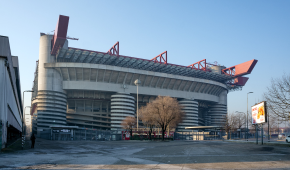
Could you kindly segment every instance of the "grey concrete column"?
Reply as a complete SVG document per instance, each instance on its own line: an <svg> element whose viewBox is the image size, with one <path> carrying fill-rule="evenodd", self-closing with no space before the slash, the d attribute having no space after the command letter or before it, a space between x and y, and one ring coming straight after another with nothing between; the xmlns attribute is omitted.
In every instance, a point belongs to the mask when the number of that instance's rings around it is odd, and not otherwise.
<svg viewBox="0 0 290 170"><path fill-rule="evenodd" d="M182 109L185 113L185 117L182 123L179 123L177 127L177 131L192 131L190 130L186 130L185 127L197 126L198 124L198 102L192 99L183 99L178 103L184 108Z"/></svg>
<svg viewBox="0 0 290 170"><path fill-rule="evenodd" d="M227 114L227 90L225 90L220 94L219 98L219 102L218 103L213 105L209 108L208 115L209 117L210 115L210 126L224 126L225 120L225 118L224 118Z"/></svg>
<svg viewBox="0 0 290 170"><path fill-rule="evenodd" d="M227 105L219 104L214 104L216 105L212 105L209 109L208 114L210 117L210 126L224 126L225 120L224 116L227 114Z"/></svg>
<svg viewBox="0 0 290 170"><path fill-rule="evenodd" d="M39 57L38 80L38 91L37 96L34 102L37 103L37 131L41 131L42 129L46 129L53 125L66 125L66 111L67 99L65 91L63 89L63 84L62 86L63 79L58 71L52 68L45 68L43 63L55 63L56 61L55 56L50 55L51 47L51 43L52 35L42 35L40 38Z"/></svg>
<svg viewBox="0 0 290 170"><path fill-rule="evenodd" d="M135 115L135 98L129 94L127 93L116 93L118 94L111 95L111 130L118 130L122 129L121 122L128 116L134 117Z"/></svg>

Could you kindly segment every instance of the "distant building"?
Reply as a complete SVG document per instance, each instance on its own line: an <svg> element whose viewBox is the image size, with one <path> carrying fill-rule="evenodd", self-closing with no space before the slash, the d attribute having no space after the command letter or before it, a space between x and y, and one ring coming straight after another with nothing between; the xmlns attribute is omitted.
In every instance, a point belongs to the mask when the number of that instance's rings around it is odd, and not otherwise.
<svg viewBox="0 0 290 170"><path fill-rule="evenodd" d="M30 114L26 112L25 115L25 126L26 124L25 128L26 132L25 130L26 137L27 135L28 137L32 135L32 127L31 123L32 125L31 116Z"/></svg>
<svg viewBox="0 0 290 170"><path fill-rule="evenodd" d="M242 75L250 74L258 60L252 60L239 65L227 68L226 67L208 63L204 60L200 61L189 66L183 66L167 63L167 51L150 60L125 56L119 54L119 41L107 52L100 52L69 47L68 39L76 39L67 37L67 33L69 17L60 15L59 20L53 35L41 33L40 36L39 60L37 64L35 75L32 98L33 131L38 133L46 130L55 125L60 126L65 125L91 129L113 130L118 131L122 129L121 122L126 116L136 116L136 96L137 92L134 83L136 79L142 80L139 86L139 107L143 106L147 103L155 99L158 95L165 96L169 96L177 98L186 113L186 117L184 121L178 125L176 131L187 131L185 127L198 125L219 126L223 125L224 120L223 116L227 114L227 93L231 90L239 89L244 85L248 79ZM181 59L184 56L175 56Z"/></svg>
<svg viewBox="0 0 290 170"><path fill-rule="evenodd" d="M22 112L23 110L21 94L19 69L18 57L14 56L11 56L10 46L9 42L9 38L4 36L0 36L0 149L5 147L8 144L12 142L21 136L22 128Z"/></svg>

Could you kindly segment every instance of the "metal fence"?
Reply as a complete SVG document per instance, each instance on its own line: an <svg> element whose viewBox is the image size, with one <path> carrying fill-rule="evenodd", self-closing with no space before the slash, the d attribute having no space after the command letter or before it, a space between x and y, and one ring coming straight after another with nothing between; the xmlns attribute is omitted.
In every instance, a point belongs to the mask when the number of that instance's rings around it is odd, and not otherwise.
<svg viewBox="0 0 290 170"><path fill-rule="evenodd" d="M101 141L113 141L122 140L122 136L121 132L106 130L98 130L78 129L74 129L72 133L70 132L66 133L62 132L55 133L51 130L42 131L41 133L37 134L37 137L49 140L61 140L65 141L72 140L78 140ZM240 140L244 139L255 140L257 134L252 130L248 132L248 138L246 135L247 133L244 131L231 131L227 133L223 131L200 132L174 132L174 140L228 140L226 139L233 140ZM278 136L278 133L274 131L270 133L270 137L269 135L270 140L284 140L287 134L281 133ZM152 134L151 138L155 140L157 139L161 139L163 135L156 133L158 134ZM267 140L268 138L268 134L264 132L263 138ZM258 131L258 138L262 137L261 131ZM136 140L145 140L141 138Z"/></svg>
<svg viewBox="0 0 290 170"><path fill-rule="evenodd" d="M174 140L218 140L223 139L223 135L225 135L221 132L175 132L174 135Z"/></svg>
<svg viewBox="0 0 290 170"><path fill-rule="evenodd" d="M227 133L223 136L224 139L235 140L256 140L257 137L260 141L262 137L265 140L274 140L272 141L278 140L282 140L286 139L286 136L290 133L284 132L286 133L279 133L276 131L270 131L268 134L268 131L264 130L262 133L261 129L258 129L257 134L255 130L251 129L247 132L245 131L238 131L232 130Z"/></svg>
<svg viewBox="0 0 290 170"><path fill-rule="evenodd" d="M102 130L95 130L79 129L75 129L77 130L73 130L73 133L69 133L61 132L55 133L51 131L50 135L51 135L50 139L53 140L82 140L101 141L111 141L122 140L121 135L122 134L118 134L114 131Z"/></svg>

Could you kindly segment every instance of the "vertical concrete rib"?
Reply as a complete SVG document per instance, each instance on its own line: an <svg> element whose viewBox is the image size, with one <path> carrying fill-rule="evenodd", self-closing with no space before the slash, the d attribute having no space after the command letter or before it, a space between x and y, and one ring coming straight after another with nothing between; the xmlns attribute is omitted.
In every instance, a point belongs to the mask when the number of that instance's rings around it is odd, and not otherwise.
<svg viewBox="0 0 290 170"><path fill-rule="evenodd" d="M179 104L184 108L182 109L185 113L185 116L182 123L179 123L177 127L177 131L192 131L190 130L186 130L185 127L196 126L198 125L198 102L194 100L190 99L184 99L180 101L179 100Z"/></svg>
<svg viewBox="0 0 290 170"><path fill-rule="evenodd" d="M208 112L208 116L210 116L210 125L213 126L223 126L225 122L223 121L225 121L224 117L227 113L227 105L221 104L215 104L210 107Z"/></svg>
<svg viewBox="0 0 290 170"><path fill-rule="evenodd" d="M42 129L43 128L48 128L49 126L56 125L66 125L66 103L66 95L63 93L53 91L49 91L46 90L42 91L38 91L37 102L37 115L38 113L37 120L37 127Z"/></svg>
<svg viewBox="0 0 290 170"><path fill-rule="evenodd" d="M118 94L111 95L111 130L121 130L122 128L121 124L124 119L128 116L134 117L135 115L135 98L127 93L116 93Z"/></svg>
<svg viewBox="0 0 290 170"><path fill-rule="evenodd" d="M46 129L53 125L66 125L66 102L67 104L66 94L63 88L62 83L63 79L60 73L56 69L50 68L45 68L44 63L55 63L55 57L50 55L51 47L51 43L52 35L42 35L40 38L39 61L38 85L38 93L36 98L37 104L37 131L41 131L42 129Z"/></svg>

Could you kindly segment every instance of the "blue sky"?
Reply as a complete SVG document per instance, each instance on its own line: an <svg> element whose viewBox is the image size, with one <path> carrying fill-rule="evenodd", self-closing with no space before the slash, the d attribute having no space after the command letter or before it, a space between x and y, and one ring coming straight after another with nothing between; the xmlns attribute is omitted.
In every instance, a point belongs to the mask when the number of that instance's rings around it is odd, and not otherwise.
<svg viewBox="0 0 290 170"><path fill-rule="evenodd" d="M259 0L252 1L248 0L240 1L184 1L86 1L14 1L0 0L1 11L0 20L0 35L9 36L12 55L19 56L20 64L22 90L31 90L35 68L35 63L38 59L40 32L47 33L55 29L59 14L70 16L68 36L79 38L79 41L69 41L69 46L73 47L106 52L115 42L120 41L120 54L139 58L150 59L164 51L168 50L168 62L186 66L204 59L210 62L216 61L220 64L229 67L254 59L259 60L251 75L248 75L249 80L242 91L230 92L228 96L228 109L231 113L235 111L246 112L247 92L251 91L255 93L249 95L249 107L262 100L262 94L267 91L266 87L270 85L271 78L279 78L285 73L289 74L290 54L290 1L282 0L275 1ZM25 105L30 105L30 95L26 94Z"/></svg>

